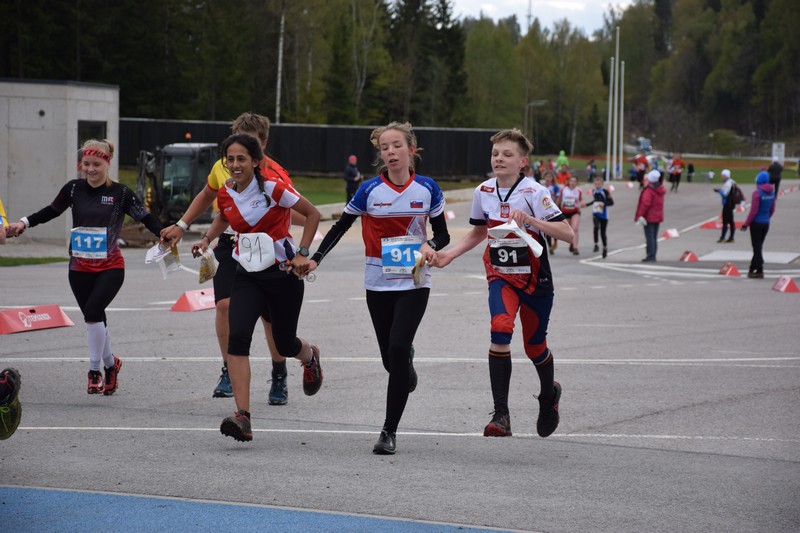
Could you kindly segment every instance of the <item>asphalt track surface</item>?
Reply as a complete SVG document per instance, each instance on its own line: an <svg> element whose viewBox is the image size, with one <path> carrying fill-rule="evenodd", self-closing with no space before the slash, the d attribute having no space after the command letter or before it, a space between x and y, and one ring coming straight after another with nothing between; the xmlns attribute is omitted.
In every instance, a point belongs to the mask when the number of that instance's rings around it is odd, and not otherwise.
<svg viewBox="0 0 800 533"><path fill-rule="evenodd" d="M325 381L316 397L302 395L300 365L290 361L290 400L287 406L267 406L269 369L263 337L256 334L253 351L253 443L238 443L219 434L219 422L234 409L233 399L211 399L220 364L211 311L175 314L168 309L182 293L199 287L193 274L177 273L163 281L158 268L143 265L144 249L126 249L126 283L108 311L114 350L123 360L119 391L111 397L86 395L86 334L67 282L65 263L0 269L0 305L6 307L59 304L77 326L0 336L0 364L21 370L23 418L16 435L0 443L0 531L474 531L485 529L540 531L800 531L800 335L797 322L800 295L770 290L778 275L785 274L800 282L800 264L767 264L767 280L719 275L721 262L681 263L682 252L749 251L749 235L737 232L735 244L717 244L718 233L698 226L719 214L718 196L704 183L682 184L679 194L668 194L664 229L677 228L681 237L660 242L657 264L642 264L643 231L631 221L638 191L615 182L617 206L611 208L610 255L604 260L591 253L591 219L582 217L580 256L569 255L563 242L552 258L557 295L547 338L556 358L556 379L562 383L561 426L549 439L536 437L538 379L516 336L513 345L514 369L510 399L513 438L483 438L492 407L487 368L488 322L485 281L477 249L435 273L426 316L415 340L419 387L411 396L399 429L396 456L375 456L370 452L384 418L386 380L364 300L360 228L354 227L319 268L316 282L307 284L299 333L321 347ZM800 191L781 195L764 250L800 254ZM12 244L0 249L1 255L64 254L63 247ZM448 224L456 240L467 230L469 201L449 201L456 217ZM187 252L183 264L197 268ZM743 184L747 197L754 186Z"/></svg>

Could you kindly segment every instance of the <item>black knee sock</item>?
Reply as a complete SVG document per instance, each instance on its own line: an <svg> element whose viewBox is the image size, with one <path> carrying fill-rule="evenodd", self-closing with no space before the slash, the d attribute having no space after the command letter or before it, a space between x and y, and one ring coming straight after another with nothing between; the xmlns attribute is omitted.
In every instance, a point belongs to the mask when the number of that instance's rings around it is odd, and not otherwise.
<svg viewBox="0 0 800 533"><path fill-rule="evenodd" d="M539 398L545 401L548 401L552 399L554 394L554 367L552 353L550 353L548 348L548 355L544 362L535 365L535 367L539 377L541 386Z"/></svg>
<svg viewBox="0 0 800 533"><path fill-rule="evenodd" d="M494 403L494 408L495 412L505 414L509 413L508 404L508 398L512 368L510 352L489 352L489 369L491 386Z"/></svg>
<svg viewBox="0 0 800 533"><path fill-rule="evenodd" d="M287 371L286 360L280 361L282 362L277 362L273 360L272 363L272 375L286 375Z"/></svg>

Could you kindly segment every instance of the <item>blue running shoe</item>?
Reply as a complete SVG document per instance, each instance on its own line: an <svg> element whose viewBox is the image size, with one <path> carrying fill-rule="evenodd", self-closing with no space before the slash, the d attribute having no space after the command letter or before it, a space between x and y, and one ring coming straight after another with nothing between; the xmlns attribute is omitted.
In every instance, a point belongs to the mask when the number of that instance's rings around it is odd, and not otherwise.
<svg viewBox="0 0 800 533"><path fill-rule="evenodd" d="M287 373L281 374L277 374L273 372L272 375L272 381L268 397L268 401L269 405L286 405L288 401L288 396Z"/></svg>
<svg viewBox="0 0 800 533"><path fill-rule="evenodd" d="M233 393L232 386L230 380L228 371L227 366L223 366L222 371L215 389L214 389L212 397L217 398L228 398L233 397Z"/></svg>

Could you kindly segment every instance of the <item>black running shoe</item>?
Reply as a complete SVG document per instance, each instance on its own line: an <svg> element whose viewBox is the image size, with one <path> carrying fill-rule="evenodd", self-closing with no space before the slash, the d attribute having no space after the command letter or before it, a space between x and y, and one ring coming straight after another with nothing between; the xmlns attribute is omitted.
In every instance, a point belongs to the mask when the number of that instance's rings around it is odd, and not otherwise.
<svg viewBox="0 0 800 533"><path fill-rule="evenodd" d="M540 409L537 421L537 432L540 437L548 437L555 431L558 426L560 420L558 411L559 403L561 397L562 389L558 382L554 382L554 395L552 400L546 401L539 399Z"/></svg>
<svg viewBox="0 0 800 533"><path fill-rule="evenodd" d="M484 436L489 437L507 437L512 436L512 433L510 423L510 415L507 413L499 413L495 411L489 424L486 425L484 429Z"/></svg>
<svg viewBox="0 0 800 533"><path fill-rule="evenodd" d="M595 243L593 249L593 251L594 253L599 252L599 247L597 243Z"/></svg>
<svg viewBox="0 0 800 533"><path fill-rule="evenodd" d="M268 401L269 405L286 405L288 402L288 396L287 373L281 374L277 374L273 372L272 375L272 381L268 397Z"/></svg>
<svg viewBox="0 0 800 533"><path fill-rule="evenodd" d="M253 437L252 429L250 419L244 411L238 409L233 416L226 417L221 424L220 430L223 435L231 437L240 442L252 441Z"/></svg>
<svg viewBox="0 0 800 533"><path fill-rule="evenodd" d="M19 371L14 368L5 368L0 374L0 406L6 406L12 403L16 399L20 389L21 383L21 377Z"/></svg>
<svg viewBox="0 0 800 533"><path fill-rule="evenodd" d="M301 362L303 369L303 389L305 394L310 396L316 394L321 387L323 379L323 374L319 360L320 352L317 346L311 345L310 347L312 351L312 358L308 364Z"/></svg>
<svg viewBox="0 0 800 533"><path fill-rule="evenodd" d="M0 440L8 439L16 430L20 423L22 410L18 395L21 384L21 377L18 371L13 368L8 368L0 372Z"/></svg>
<svg viewBox="0 0 800 533"><path fill-rule="evenodd" d="M417 386L418 382L418 377L413 365L413 361L415 353L415 350L412 344L410 352L409 371L409 393L414 392Z"/></svg>
<svg viewBox="0 0 800 533"><path fill-rule="evenodd" d="M373 454L384 455L393 455L396 451L396 436L395 432L391 432L383 429L380 434L379 438L373 449Z"/></svg>

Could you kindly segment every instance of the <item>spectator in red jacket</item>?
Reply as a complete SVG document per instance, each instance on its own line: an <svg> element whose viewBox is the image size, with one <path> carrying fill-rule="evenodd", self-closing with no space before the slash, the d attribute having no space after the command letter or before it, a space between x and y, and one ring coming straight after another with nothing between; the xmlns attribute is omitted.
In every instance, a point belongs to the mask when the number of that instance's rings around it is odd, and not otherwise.
<svg viewBox="0 0 800 533"><path fill-rule="evenodd" d="M647 185L643 189L640 195L634 221L643 226L646 240L646 257L641 261L646 262L656 262L658 232L660 223L664 221L664 199L667 191L662 184L663 178L658 170L651 170L646 177Z"/></svg>

